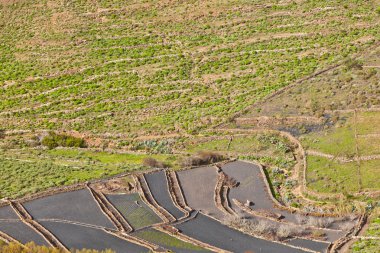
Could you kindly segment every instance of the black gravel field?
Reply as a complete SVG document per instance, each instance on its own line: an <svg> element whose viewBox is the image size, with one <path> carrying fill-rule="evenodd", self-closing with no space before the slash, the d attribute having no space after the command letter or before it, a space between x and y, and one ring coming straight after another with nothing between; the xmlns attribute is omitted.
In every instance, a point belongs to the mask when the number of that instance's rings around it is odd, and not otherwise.
<svg viewBox="0 0 380 253"><path fill-rule="evenodd" d="M153 196L156 200L159 205L164 208L170 213L177 219L178 219L184 216L184 213L180 210L174 205L167 187L167 180L164 172L162 171L148 174L145 175L145 177L149 188L152 193Z"/></svg>
<svg viewBox="0 0 380 253"><path fill-rule="evenodd" d="M23 203L23 205L28 212L37 220L44 219L57 219L73 221L89 224L100 226L112 229L116 229L111 222L102 212L100 208L92 197L90 192L86 189L75 191L62 193L34 200L29 202Z"/></svg>

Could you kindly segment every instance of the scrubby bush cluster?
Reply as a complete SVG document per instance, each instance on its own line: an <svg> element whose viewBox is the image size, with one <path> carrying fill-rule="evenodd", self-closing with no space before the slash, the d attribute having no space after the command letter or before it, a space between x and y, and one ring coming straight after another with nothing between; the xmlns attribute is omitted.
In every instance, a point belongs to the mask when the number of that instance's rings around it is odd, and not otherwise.
<svg viewBox="0 0 380 253"><path fill-rule="evenodd" d="M0 245L0 253L66 253L66 251L65 250L57 249L51 247L43 246L38 246L33 243L29 243L24 246L19 244L13 243L9 243L11 244ZM75 253L114 253L114 251L110 250L99 251L95 250L83 249L81 250L73 250L70 252Z"/></svg>
<svg viewBox="0 0 380 253"><path fill-rule="evenodd" d="M83 148L87 147L86 143L83 139L67 135L61 134L57 134L51 131L48 135L43 138L41 144L51 149L58 147L72 147Z"/></svg>
<svg viewBox="0 0 380 253"><path fill-rule="evenodd" d="M133 149L140 150L144 150L152 154L171 154L172 152L171 145L170 141L166 140L159 141L153 140L145 140L147 141L139 142L133 146Z"/></svg>
<svg viewBox="0 0 380 253"><path fill-rule="evenodd" d="M311 216L307 216L297 215L296 218L298 224L300 224L308 226L323 228L329 228L335 221L335 219L333 218L317 217Z"/></svg>
<svg viewBox="0 0 380 253"><path fill-rule="evenodd" d="M277 240L283 240L292 237L296 236L300 236L306 234L305 230L299 227L286 224L280 224L261 219L247 219L235 216L229 216L224 218L224 224L240 229L250 234L264 236L273 238Z"/></svg>
<svg viewBox="0 0 380 253"><path fill-rule="evenodd" d="M218 153L209 151L200 151L196 153L196 154L189 157L184 158L182 162L182 166L188 167L189 166L197 166L210 164L218 162L223 160L224 158L225 160L224 156Z"/></svg>
<svg viewBox="0 0 380 253"><path fill-rule="evenodd" d="M143 165L147 167L156 168L162 168L169 167L166 164L151 157L148 157L143 159Z"/></svg>

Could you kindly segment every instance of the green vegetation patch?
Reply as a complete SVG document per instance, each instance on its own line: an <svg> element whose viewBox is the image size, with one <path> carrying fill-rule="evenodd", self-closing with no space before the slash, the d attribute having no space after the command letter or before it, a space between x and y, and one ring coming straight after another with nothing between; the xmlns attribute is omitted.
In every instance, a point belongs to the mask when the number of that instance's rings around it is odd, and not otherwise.
<svg viewBox="0 0 380 253"><path fill-rule="evenodd" d="M77 1L49 3L26 0L21 3L0 4L0 88L0 124L7 129L27 129L76 130L80 132L161 134L177 132L195 133L210 126L224 122L251 104L304 77L366 49L378 39L379 19L376 6L369 1L346 0L343 5L341 1L304 1L299 3L257 0L254 4L246 0L200 2L195 5L180 1L164 6L158 1L117 2L113 1Z"/></svg>
<svg viewBox="0 0 380 253"><path fill-rule="evenodd" d="M313 156L308 156L307 161L308 165L307 172L307 185L312 189L319 192L332 193L352 193L357 192L360 190L379 190L380 188L379 181L380 183L380 160L361 161L360 165L356 162L341 162L321 157Z"/></svg>
<svg viewBox="0 0 380 253"><path fill-rule="evenodd" d="M351 251L355 253L369 253L378 252L380 248L380 240L363 239L359 239L351 248ZM365 236L367 236L380 237L380 217L378 216L370 220L370 224L364 235Z"/></svg>
<svg viewBox="0 0 380 253"><path fill-rule="evenodd" d="M358 113L357 122L358 130L358 134L366 135L367 134L380 134L380 128L379 130L380 122L380 112L376 111L372 111L367 112L362 112Z"/></svg>
<svg viewBox="0 0 380 253"><path fill-rule="evenodd" d="M356 162L342 163L335 161L330 160L326 158L313 156L308 155L307 162L308 165L306 175L307 185L309 188L318 192L329 193L350 193L357 192L360 187L360 179L358 175L358 165Z"/></svg>
<svg viewBox="0 0 380 253"><path fill-rule="evenodd" d="M88 147L86 143L83 139L67 135L59 134L53 133L55 132L50 132L48 135L43 138L41 144L51 149L58 147L72 147L83 148Z"/></svg>
<svg viewBox="0 0 380 253"><path fill-rule="evenodd" d="M99 178L103 178L122 173L147 169L142 164L143 159L151 156L146 154L119 154L104 152L98 152L81 149L59 149L47 150L24 149L20 150L5 150L0 153L0 197L18 197L29 193L33 193L39 191L52 187L77 183ZM173 155L151 155L156 159L164 161L168 164L177 164L177 158Z"/></svg>
<svg viewBox="0 0 380 253"><path fill-rule="evenodd" d="M26 194L33 193L52 187L66 185L70 185L75 183L87 181L93 179L114 175L122 172L135 170L140 168L140 166L120 167L109 168L93 166L65 166L46 160L32 160L22 160L15 158L6 158L0 155L0 197L11 197L13 198L22 196Z"/></svg>
<svg viewBox="0 0 380 253"><path fill-rule="evenodd" d="M380 190L380 159L375 160L361 161L360 164L360 170L361 176L360 176L362 183L363 189L376 190Z"/></svg>
<svg viewBox="0 0 380 253"><path fill-rule="evenodd" d="M302 136L301 141L305 149L318 151L324 153L336 156L352 158L357 155L356 144L358 148L358 156L365 156L380 154L380 136L377 130L380 123L380 112L357 112L356 120L353 113L341 116L342 119L337 122L332 128L319 132L310 133ZM357 134L357 138L355 141L355 130Z"/></svg>
<svg viewBox="0 0 380 253"><path fill-rule="evenodd" d="M178 251L185 250L196 252L210 252L198 246L185 242L167 234L157 230L153 229L144 229L146 230L142 230L135 233L136 236L146 240L157 244L169 249L173 250L175 253L177 249Z"/></svg>
<svg viewBox="0 0 380 253"><path fill-rule="evenodd" d="M358 145L359 153L361 156L380 155L380 135L378 136L359 136L357 140Z"/></svg>
<svg viewBox="0 0 380 253"><path fill-rule="evenodd" d="M112 202L126 219L131 225L135 229L137 229L155 224L162 222L160 218L141 200L140 196L136 193L137 194L132 194L116 196L111 196L113 195L108 196Z"/></svg>
<svg viewBox="0 0 380 253"><path fill-rule="evenodd" d="M94 161L99 162L105 164L128 164L141 165L144 158L149 156L159 160L173 160L174 155L149 155L142 153L118 153L100 152L84 150L72 149L57 149L46 152L53 157L69 159L85 159Z"/></svg>
<svg viewBox="0 0 380 253"><path fill-rule="evenodd" d="M221 137L216 137L216 139L209 139L205 138L199 141L195 140L188 143L187 146L187 151L191 153L192 152L203 151L205 150L210 151L216 151L233 156L248 155L255 155L260 154L260 156L281 156L288 157L291 152L291 145L288 140L282 137L275 135L274 134L262 134L254 134L241 136L241 135Z"/></svg>
<svg viewBox="0 0 380 253"><path fill-rule="evenodd" d="M314 150L333 155L337 156L341 156L352 157L356 154L355 145L355 136L354 129L352 125L347 122L344 126L336 127L330 129L325 132L318 132L309 134L305 136L301 139L303 145L305 149Z"/></svg>

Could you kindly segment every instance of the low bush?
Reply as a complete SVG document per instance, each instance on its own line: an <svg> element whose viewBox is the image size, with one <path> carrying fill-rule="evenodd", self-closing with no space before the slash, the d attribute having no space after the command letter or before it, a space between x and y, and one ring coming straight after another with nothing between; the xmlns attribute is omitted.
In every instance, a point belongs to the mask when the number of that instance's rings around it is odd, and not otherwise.
<svg viewBox="0 0 380 253"><path fill-rule="evenodd" d="M224 159L225 159L223 155L220 154L215 152L205 151L199 151L199 152L192 156L185 158L182 162L182 166L197 166L210 164L218 162L223 160Z"/></svg>
<svg viewBox="0 0 380 253"><path fill-rule="evenodd" d="M55 249L55 248L44 246L38 246L33 243L29 243L24 246L14 243L4 245L0 245L0 253L66 253L66 250ZM110 250L99 251L95 250L81 249L83 250L75 250L70 252L77 253L114 253L114 251Z"/></svg>
<svg viewBox="0 0 380 253"><path fill-rule="evenodd" d="M51 149L58 147L72 147L83 148L87 147L86 143L83 139L67 135L59 134L53 133L55 132L50 132L48 135L43 138L41 144Z"/></svg>
<svg viewBox="0 0 380 253"><path fill-rule="evenodd" d="M291 237L304 235L305 230L292 225L284 224L279 225L278 223L274 223L267 220L259 219L260 220L254 219L248 219L240 217L233 216L229 216L224 218L223 222L225 225L236 227L250 234L258 235L273 238L279 240L283 240Z"/></svg>
<svg viewBox="0 0 380 253"><path fill-rule="evenodd" d="M168 166L162 162L155 159L151 157L148 157L143 159L143 165L147 167L158 168L164 168Z"/></svg>
<svg viewBox="0 0 380 253"><path fill-rule="evenodd" d="M306 221L306 225L317 227L324 228L328 228L334 221L334 219L330 218L325 218L309 217Z"/></svg>

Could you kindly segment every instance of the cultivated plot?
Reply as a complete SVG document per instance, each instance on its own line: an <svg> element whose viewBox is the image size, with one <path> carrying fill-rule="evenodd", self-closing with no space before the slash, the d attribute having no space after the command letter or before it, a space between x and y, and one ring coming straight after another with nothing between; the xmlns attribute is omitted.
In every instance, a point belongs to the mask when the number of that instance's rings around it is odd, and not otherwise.
<svg viewBox="0 0 380 253"><path fill-rule="evenodd" d="M0 207L0 220L7 220L12 219L19 220L19 217L17 215L11 207L12 206L7 205L7 206Z"/></svg>
<svg viewBox="0 0 380 253"><path fill-rule="evenodd" d="M199 213L197 217L187 222L182 223L175 226L179 229L186 235L219 248L233 252L245 252L252 251L250 252L277 253L290 253L305 252L305 251L287 246L285 245L249 236L226 226L213 219Z"/></svg>
<svg viewBox="0 0 380 253"><path fill-rule="evenodd" d="M153 196L159 205L164 208L170 213L177 219L178 219L184 216L185 214L175 206L169 192L167 185L167 181L166 176L164 171L160 171L158 172L150 173L145 175L146 180L149 188Z"/></svg>
<svg viewBox="0 0 380 253"><path fill-rule="evenodd" d="M194 169L182 171L178 172L178 179L183 191L185 199L188 205L194 209L202 211L219 218L223 217L224 215L216 206L214 202L214 193L217 180L217 175L216 168L212 167L200 167Z"/></svg>
<svg viewBox="0 0 380 253"><path fill-rule="evenodd" d="M107 233L103 230L86 227L70 224L58 222L43 221L41 224L55 235L67 248L72 249L83 249L83 248L99 250L111 249L118 253L123 253L128 252L132 253L149 252L149 250L143 247L127 241L120 238Z"/></svg>
<svg viewBox="0 0 380 253"><path fill-rule="evenodd" d="M33 241L38 245L48 245L48 244L43 237L28 226L21 221L17 215L10 206L0 207L0 231L17 240L22 243L25 243Z"/></svg>
<svg viewBox="0 0 380 253"><path fill-rule="evenodd" d="M164 248L172 251L178 253L207 252L211 252L207 250L200 247L180 240L163 232L153 229L144 229L133 234L134 236L147 240L156 244Z"/></svg>
<svg viewBox="0 0 380 253"><path fill-rule="evenodd" d="M149 208L141 199L137 193L132 194L106 194L107 199L111 202L122 215L135 230L144 227L148 226L162 222L162 221L154 211Z"/></svg>
<svg viewBox="0 0 380 253"><path fill-rule="evenodd" d="M221 169L229 176L235 179L239 182L239 186L230 190L229 199L236 199L244 203L248 200L254 204L250 207L255 210L274 210L274 204L270 197L269 190L264 182L266 180L260 170L259 166L245 162L237 161L226 164ZM279 213L285 217L284 219L294 222L297 220L295 215L285 211L277 209L275 209L275 213ZM235 210L239 210L239 209L231 200L232 208Z"/></svg>
<svg viewBox="0 0 380 253"><path fill-rule="evenodd" d="M115 228L111 222L102 212L90 193L87 189L84 189L76 191L61 193L27 202L23 204L26 210L31 214L34 219L38 220L53 219L71 221L95 225L98 226L113 229Z"/></svg>
<svg viewBox="0 0 380 253"><path fill-rule="evenodd" d="M353 226L355 222L343 220L332 220L321 217L304 217L299 214L276 208L273 201L270 197L270 191L266 185L264 180L266 180L260 170L259 166L254 164L240 161L237 161L226 164L221 169L229 176L237 180L239 183L238 187L232 188L228 196L230 200L236 199L244 203L248 200L252 203L250 207L253 210L264 215L269 214L280 215L282 216L281 220L286 221L299 226L311 226L323 228L326 227L332 228L337 230L322 229L323 232L328 241L334 241L344 235L345 231L340 229L342 225L346 227L349 225ZM230 201L233 209L239 213L240 209L233 201ZM272 222L276 225L280 225L280 222ZM327 220L329 224L327 225Z"/></svg>
<svg viewBox="0 0 380 253"><path fill-rule="evenodd" d="M25 244L29 242L33 242L38 245L48 245L48 244L44 238L39 234L31 228L19 220L20 221L0 221L0 231L6 234L20 242L20 243Z"/></svg>

